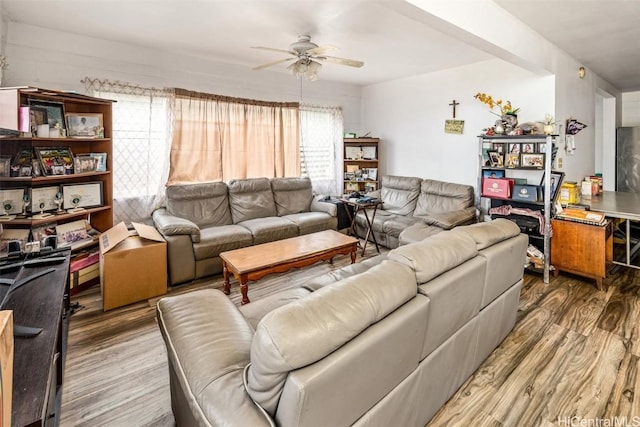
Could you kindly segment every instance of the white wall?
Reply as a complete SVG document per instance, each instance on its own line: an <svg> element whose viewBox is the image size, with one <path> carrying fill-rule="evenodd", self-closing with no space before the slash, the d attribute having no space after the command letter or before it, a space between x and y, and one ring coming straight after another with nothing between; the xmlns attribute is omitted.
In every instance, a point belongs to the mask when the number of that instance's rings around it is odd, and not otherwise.
<svg viewBox="0 0 640 427"><path fill-rule="evenodd" d="M629 127L630 126L640 126L640 91L635 92L628 92L622 94L622 103L623 107L622 112L622 121L621 126Z"/></svg>
<svg viewBox="0 0 640 427"><path fill-rule="evenodd" d="M8 26L7 55L11 64L5 75L4 86L29 85L52 89L74 90L84 94L84 85L80 82L85 76L113 80L154 87L178 87L186 89L229 96L274 101L300 101L320 105L342 106L345 120L345 131L359 128L361 87L354 85L335 83L321 80L311 83L304 80L301 94L300 81L292 75L265 70L256 72L246 66L218 62L214 60L161 51L10 22Z"/></svg>
<svg viewBox="0 0 640 427"><path fill-rule="evenodd" d="M489 108L474 98L475 93L484 92L498 98L511 101L513 106L521 108L518 117L520 122L541 121L547 113L553 113L554 103L553 76L540 76L500 60L496 59L471 65L434 73L364 87L362 101L362 132L368 132L381 138L381 168L384 174L416 176L466 184L475 186L477 177L478 136L483 129L493 125L498 117L490 113ZM456 118L465 122L463 135L445 134L444 129L445 119L452 119L452 107L448 105L454 99L461 104L456 109Z"/></svg>

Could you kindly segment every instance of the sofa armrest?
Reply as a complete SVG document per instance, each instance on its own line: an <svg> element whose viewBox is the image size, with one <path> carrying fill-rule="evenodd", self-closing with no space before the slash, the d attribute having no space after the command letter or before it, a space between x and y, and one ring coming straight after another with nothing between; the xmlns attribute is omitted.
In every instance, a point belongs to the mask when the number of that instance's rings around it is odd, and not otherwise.
<svg viewBox="0 0 640 427"><path fill-rule="evenodd" d="M471 206L458 211L447 212L435 214L431 214L427 216L420 216L427 225L433 225L448 230L460 225L467 224L475 221L476 210L475 206Z"/></svg>
<svg viewBox="0 0 640 427"><path fill-rule="evenodd" d="M337 208L336 204L323 202L322 200L325 196L320 195L314 197L311 203L310 210L313 212L323 212L328 214L333 217L337 217Z"/></svg>
<svg viewBox="0 0 640 427"><path fill-rule="evenodd" d="M181 235L190 235L192 242L196 243L200 242L200 228L194 223L188 219L182 218L169 214L165 208L160 208L155 210L152 215L155 226L161 234L166 236Z"/></svg>

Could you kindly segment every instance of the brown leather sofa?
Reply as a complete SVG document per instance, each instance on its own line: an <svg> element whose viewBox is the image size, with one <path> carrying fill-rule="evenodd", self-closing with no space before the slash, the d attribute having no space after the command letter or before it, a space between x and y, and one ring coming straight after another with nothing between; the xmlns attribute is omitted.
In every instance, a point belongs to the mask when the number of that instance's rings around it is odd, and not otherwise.
<svg viewBox="0 0 640 427"><path fill-rule="evenodd" d="M395 248L401 245L419 241L444 230L448 230L460 225L470 224L476 222L476 212L473 186L422 178L386 175L381 178L381 189L372 194L383 201L382 207L378 208L372 224L372 231L378 243L389 248ZM367 231L367 223L362 210L356 217L356 230L359 236L365 236Z"/></svg>
<svg viewBox="0 0 640 427"><path fill-rule="evenodd" d="M222 264L219 256L221 252L324 230L337 228L337 210L335 205L319 201L320 196L314 198L310 180L306 178L256 178L231 180L227 182L214 182L168 186L166 190L166 205L153 213L154 225L167 241L167 252L170 284L175 285L222 272Z"/></svg>
<svg viewBox="0 0 640 427"><path fill-rule="evenodd" d="M221 291L209 289L163 298L157 304L158 323L167 348L172 408L178 426L211 425L244 426L359 426L384 425L423 426L507 335L515 323L528 238L509 220L496 220L443 231L422 241L402 246L376 258L337 270L323 277L314 278L304 287L281 292L238 308Z"/></svg>

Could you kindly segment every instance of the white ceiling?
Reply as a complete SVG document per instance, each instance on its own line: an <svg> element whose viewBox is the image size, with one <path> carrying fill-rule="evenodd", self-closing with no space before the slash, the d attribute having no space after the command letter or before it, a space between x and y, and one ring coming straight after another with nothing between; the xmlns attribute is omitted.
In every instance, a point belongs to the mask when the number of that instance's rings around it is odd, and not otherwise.
<svg viewBox="0 0 640 427"><path fill-rule="evenodd" d="M491 58L490 54L443 34L400 12L392 4L401 0L94 0L1 0L9 20L27 24L173 52L177 51L221 61L252 67L283 58L284 54L253 49L251 45L286 49L301 34L310 34L314 42L320 45L333 45L341 49L332 55L366 62L362 69L326 63L320 73L320 79L365 85L454 67ZM623 91L640 90L640 50L637 43L640 38L640 0L495 0L498 4ZM259 72L286 72L286 63Z"/></svg>

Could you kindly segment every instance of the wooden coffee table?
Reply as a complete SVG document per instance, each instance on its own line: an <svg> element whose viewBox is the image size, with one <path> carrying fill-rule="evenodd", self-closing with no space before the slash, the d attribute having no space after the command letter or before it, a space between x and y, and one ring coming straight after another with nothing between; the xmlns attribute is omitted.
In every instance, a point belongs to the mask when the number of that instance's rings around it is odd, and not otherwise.
<svg viewBox="0 0 640 427"><path fill-rule="evenodd" d="M230 295L229 271L233 274L240 283L243 305L249 303L247 282L258 280L268 274L284 272L292 268L298 268L310 265L321 260L328 260L332 262L333 256L341 254L351 254L351 263L355 263L358 239L332 230L324 231L243 248L219 253L222 261L224 282L223 293Z"/></svg>

